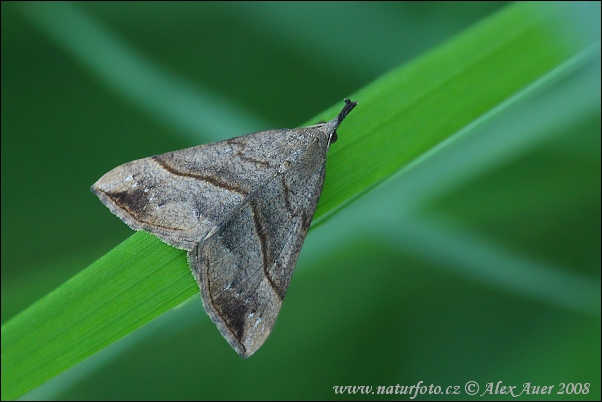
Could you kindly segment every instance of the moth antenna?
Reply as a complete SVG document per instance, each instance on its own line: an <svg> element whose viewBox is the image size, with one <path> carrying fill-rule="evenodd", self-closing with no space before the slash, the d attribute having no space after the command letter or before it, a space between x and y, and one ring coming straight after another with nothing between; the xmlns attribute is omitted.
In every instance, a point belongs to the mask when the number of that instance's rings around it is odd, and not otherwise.
<svg viewBox="0 0 602 402"><path fill-rule="evenodd" d="M353 108L357 105L358 101L352 101L349 99L345 99L345 105L341 111L338 116L331 120L322 127L322 130L326 131L331 136L337 129L341 123Z"/></svg>
<svg viewBox="0 0 602 402"><path fill-rule="evenodd" d="M337 118L338 123L337 127L341 123L351 110L356 106L358 102L356 101L350 101L350 99L346 98L345 100L344 98L345 104L345 105L342 110L338 115Z"/></svg>

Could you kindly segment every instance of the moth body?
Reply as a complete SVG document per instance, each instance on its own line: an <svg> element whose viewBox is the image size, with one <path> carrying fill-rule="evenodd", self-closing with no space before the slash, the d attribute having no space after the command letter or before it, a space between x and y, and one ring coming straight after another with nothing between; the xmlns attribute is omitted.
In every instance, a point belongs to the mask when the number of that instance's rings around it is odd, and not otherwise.
<svg viewBox="0 0 602 402"><path fill-rule="evenodd" d="M117 167L100 178L91 189L111 211L133 229L148 231L169 245L188 251L188 263L201 291L203 306L226 340L244 359L254 353L265 341L273 328L322 189L328 148L336 138L336 129L357 103L347 100L344 108L334 120L312 126L293 129L274 129L132 161Z"/></svg>

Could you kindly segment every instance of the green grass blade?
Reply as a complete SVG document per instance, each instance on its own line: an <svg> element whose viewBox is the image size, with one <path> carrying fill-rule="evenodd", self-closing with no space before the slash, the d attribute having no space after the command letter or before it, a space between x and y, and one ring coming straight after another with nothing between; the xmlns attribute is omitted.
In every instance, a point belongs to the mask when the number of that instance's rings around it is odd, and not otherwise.
<svg viewBox="0 0 602 402"><path fill-rule="evenodd" d="M377 240L378 244L390 244L392 249L414 255L423 260L440 262L433 265L502 291L541 301L557 307L589 314L600 314L600 286L595 279L580 275L569 267L515 250L499 241L488 239L487 233L476 233L446 227L445 220L432 211L432 202L487 174L510 164L518 158L562 135L568 130L577 130L575 123L599 115L599 94L592 85L599 76L599 70L595 67L600 57L599 45L584 50L449 138L391 177L386 186L381 186L336 215L330 223L318 231L305 247L315 264L339 246L367 237ZM494 209L500 216L509 216L517 211L515 206L504 207L504 203L495 199L497 193L510 190L500 183L491 185L498 191L490 191ZM567 191L562 203L565 207L583 199L574 191ZM531 202L541 207L542 199L531 194ZM538 186L542 186L545 178L539 178ZM546 194L552 199L557 199L559 195ZM415 230L417 239L409 239ZM549 179L553 181L558 178L552 174Z"/></svg>
<svg viewBox="0 0 602 402"><path fill-rule="evenodd" d="M336 211L388 178L498 105L569 59L592 43L575 41L566 36L556 36L554 28L562 24L563 8L548 4L523 3L513 5L417 60L391 72L357 92L352 98L361 102L339 130L339 142L331 149L325 186L314 222L319 224ZM76 276L17 316L2 327L2 399L13 399L44 382L184 301L198 291L188 269L184 252L166 246L149 234L137 233ZM332 117L340 107L340 103L309 122Z"/></svg>
<svg viewBox="0 0 602 402"><path fill-rule="evenodd" d="M231 101L205 87L200 88L198 83L188 82L160 68L154 63L144 57L135 49L129 46L114 33L108 31L91 16L87 15L74 4L67 2L55 2L46 4L21 3L17 5L24 14L68 52L86 69L131 104L153 116L191 143L196 144L202 139L213 141L222 140L224 135L234 136L242 130L251 130L266 126L267 122Z"/></svg>
<svg viewBox="0 0 602 402"><path fill-rule="evenodd" d="M448 138L471 124L519 91L562 64L587 46L577 49L574 42L566 36L560 38L553 28L553 21L560 23L559 8L551 5L523 4L509 7L475 26L444 45L377 80L353 95L360 103L341 130L339 143L330 150L325 188L314 219L314 224L319 224L328 216ZM336 112L333 106L329 114L319 115L324 119Z"/></svg>
<svg viewBox="0 0 602 402"><path fill-rule="evenodd" d="M11 320L2 327L2 399L11 399L60 373L89 355L101 349L181 303L199 290L187 267L185 254L178 250L166 246L150 234L139 232L132 236L77 275Z"/></svg>

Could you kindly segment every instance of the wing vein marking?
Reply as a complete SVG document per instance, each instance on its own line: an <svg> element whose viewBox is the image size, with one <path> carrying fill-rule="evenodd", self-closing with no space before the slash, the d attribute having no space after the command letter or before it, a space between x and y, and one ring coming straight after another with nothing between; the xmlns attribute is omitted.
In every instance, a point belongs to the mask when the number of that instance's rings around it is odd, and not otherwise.
<svg viewBox="0 0 602 402"><path fill-rule="evenodd" d="M242 336L244 332L244 328L238 336L228 327L228 322L222 315L220 311L216 308L217 304L216 304L211 291L211 282L209 272L209 259L205 257L206 266L205 271L205 279L207 283L208 294L211 301L211 309L216 312L216 313L220 318L223 323L224 327L237 339L239 345L246 353L246 349L242 341Z"/></svg>
<svg viewBox="0 0 602 402"><path fill-rule="evenodd" d="M249 193L249 191L239 185L230 183L223 180L217 177L212 176L193 173L182 172L176 169L168 164L157 156L149 158L152 160L163 169L172 174L182 177L187 177L206 182L214 186L228 191L237 193L244 197L246 197Z"/></svg>
<svg viewBox="0 0 602 402"><path fill-rule="evenodd" d="M148 225L154 227L158 227L169 230L178 231L183 231L184 229L173 227L166 226L155 223L151 223L146 221L142 219L133 211L129 208L124 203L120 204L116 201L118 201L113 194L105 191L101 189L97 189L106 195L110 199L111 199L116 206L125 210L133 219L142 224Z"/></svg>
<svg viewBox="0 0 602 402"><path fill-rule="evenodd" d="M266 234L260 221L259 214L257 210L257 206L255 202L251 201L250 204L254 222L257 234L259 238L263 259L263 267L264 275L267 279L271 287L282 301L284 297L283 293L274 282L270 275L268 271L269 263L268 259L267 240Z"/></svg>

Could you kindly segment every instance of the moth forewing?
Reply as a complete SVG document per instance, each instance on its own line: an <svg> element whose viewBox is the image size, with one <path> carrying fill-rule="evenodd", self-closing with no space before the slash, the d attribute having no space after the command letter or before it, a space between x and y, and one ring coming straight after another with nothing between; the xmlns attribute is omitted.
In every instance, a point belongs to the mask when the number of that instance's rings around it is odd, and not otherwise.
<svg viewBox="0 0 602 402"><path fill-rule="evenodd" d="M174 247L187 250L190 268L200 288L204 309L230 344L244 359L254 353L266 340L274 325L320 196L325 174L326 155L330 144L336 140L336 130L345 117L357 104L346 99L344 107L337 117L329 122L307 127L270 130L136 160L117 167L103 176L92 186L92 190L110 210L133 229L148 231Z"/></svg>

